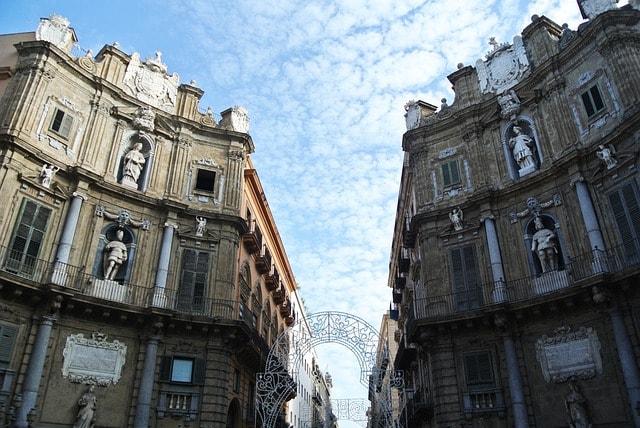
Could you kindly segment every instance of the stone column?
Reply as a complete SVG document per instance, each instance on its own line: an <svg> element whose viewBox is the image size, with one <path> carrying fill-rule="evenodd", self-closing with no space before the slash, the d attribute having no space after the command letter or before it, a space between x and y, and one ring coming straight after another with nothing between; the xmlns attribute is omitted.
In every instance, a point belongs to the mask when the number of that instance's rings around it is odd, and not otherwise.
<svg viewBox="0 0 640 428"><path fill-rule="evenodd" d="M171 258L172 245L174 229L177 229L177 224L166 221L164 229L161 247L159 256L158 265L154 287L152 306L161 307L166 307L167 298L164 291L166 286L168 271Z"/></svg>
<svg viewBox="0 0 640 428"><path fill-rule="evenodd" d="M635 426L640 428L640 416L637 411L636 407L640 402L640 376L638 367L633 350L632 344L629 337L629 333L626 327L619 308L614 308L610 314L618 355L631 407L630 411L634 418Z"/></svg>
<svg viewBox="0 0 640 428"><path fill-rule="evenodd" d="M493 216L484 217L485 232L489 254L493 278L494 283L493 300L495 303L508 301L503 265L495 226L495 222Z"/></svg>
<svg viewBox="0 0 640 428"><path fill-rule="evenodd" d="M70 205L64 223L60 239L56 253L54 273L51 282L57 285L66 286L67 266L69 260L70 252L75 234L82 204L88 197L75 191L71 200Z"/></svg>
<svg viewBox="0 0 640 428"><path fill-rule="evenodd" d="M35 407L41 380L53 324L55 317L48 315L44 315L40 322L33 345L22 387L22 406L16 410L16 419L14 427L19 428L26 428L30 425L27 420L27 415L31 409Z"/></svg>
<svg viewBox="0 0 640 428"><path fill-rule="evenodd" d="M575 186L579 202L580 209L587 233L593 255L593 265L594 273L608 271L606 260L606 249L593 205L586 185L583 178L579 177L578 179L573 180L571 184Z"/></svg>
<svg viewBox="0 0 640 428"><path fill-rule="evenodd" d="M524 428L528 427L528 418L525 399L524 398L523 386L519 368L517 355L511 331L503 333L503 342L508 374L508 380L514 420L514 427L519 428Z"/></svg>
<svg viewBox="0 0 640 428"><path fill-rule="evenodd" d="M147 343L146 351L141 376L139 394L137 399L134 428L147 428L149 425L150 412L156 365L158 345L160 338L159 336L150 336Z"/></svg>

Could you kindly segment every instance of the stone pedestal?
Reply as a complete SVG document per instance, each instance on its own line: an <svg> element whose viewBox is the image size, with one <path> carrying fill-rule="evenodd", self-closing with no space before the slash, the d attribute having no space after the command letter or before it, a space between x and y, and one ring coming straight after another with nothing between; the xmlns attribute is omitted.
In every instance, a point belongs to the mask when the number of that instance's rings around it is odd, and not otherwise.
<svg viewBox="0 0 640 428"><path fill-rule="evenodd" d="M93 287L91 295L95 297L113 301L121 302L125 303L127 299L127 287L115 281L111 280L96 279Z"/></svg>
<svg viewBox="0 0 640 428"><path fill-rule="evenodd" d="M538 277L533 279L531 284L532 290L535 294L543 294L563 288L568 287L569 283L568 275L566 271L559 271L551 271L544 273Z"/></svg>

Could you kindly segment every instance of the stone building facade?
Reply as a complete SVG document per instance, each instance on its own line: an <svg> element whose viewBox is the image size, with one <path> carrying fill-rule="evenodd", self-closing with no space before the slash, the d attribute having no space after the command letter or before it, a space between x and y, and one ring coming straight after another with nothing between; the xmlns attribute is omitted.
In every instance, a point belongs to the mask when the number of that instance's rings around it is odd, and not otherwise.
<svg viewBox="0 0 640 428"><path fill-rule="evenodd" d="M392 250L389 284L399 316L398 350L394 368L404 371L409 393L402 401L401 421L404 427L477 426L489 427L640 426L639 336L640 322L638 284L640 268L640 178L638 172L640 108L640 9L636 2L618 7L614 1L579 0L576 8L586 21L574 30L537 15L511 42L490 41L491 50L473 66L461 65L448 77L455 91L455 101L437 106L420 100L406 105L407 130L401 143L405 153Z"/></svg>
<svg viewBox="0 0 640 428"><path fill-rule="evenodd" d="M296 312L289 295L295 290L295 280L249 156L254 150L245 109L235 107L222 112L220 120L197 107L204 92L193 83L181 84L177 73L170 73L159 52L148 58L122 52L117 45L107 45L94 56L92 52L79 54L76 34L64 17L51 16L33 32L0 36L0 315L0 423L14 426L139 427L255 427L256 374L262 370L271 343L279 333L295 323Z"/></svg>

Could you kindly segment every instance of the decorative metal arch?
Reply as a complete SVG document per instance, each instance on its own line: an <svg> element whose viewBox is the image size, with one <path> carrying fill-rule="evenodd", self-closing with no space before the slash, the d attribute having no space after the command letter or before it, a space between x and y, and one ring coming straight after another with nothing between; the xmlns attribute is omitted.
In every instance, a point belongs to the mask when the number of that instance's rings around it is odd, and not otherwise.
<svg viewBox="0 0 640 428"><path fill-rule="evenodd" d="M372 370L377 373L388 368L376 368L376 352L379 334L371 325L359 317L344 312L321 312L307 317L309 331L303 328L295 328L280 332L269 352L264 373L257 373L256 388L256 422L261 421L262 428L274 428L279 412L284 403L295 396L297 387L293 375L297 370L305 354L315 346L325 343L335 343L342 344L353 352L359 362L361 370L360 382L369 388ZM383 419L377 426L390 428L395 426L392 421L391 410L389 403L377 403L378 409L382 409ZM389 378L393 388L405 387L402 373L391 371Z"/></svg>

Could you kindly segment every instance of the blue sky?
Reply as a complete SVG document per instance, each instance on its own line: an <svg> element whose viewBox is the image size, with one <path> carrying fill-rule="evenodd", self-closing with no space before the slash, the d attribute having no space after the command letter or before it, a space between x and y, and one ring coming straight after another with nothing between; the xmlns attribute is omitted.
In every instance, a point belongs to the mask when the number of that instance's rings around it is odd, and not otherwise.
<svg viewBox="0 0 640 428"><path fill-rule="evenodd" d="M582 21L576 1L568 0L427 0L309 0L206 0L119 0L90 2L77 0L0 0L0 33L34 32L41 18L54 13L67 17L78 35L80 47L97 53L103 45L118 41L123 52L149 58L159 49L170 73L178 72L181 84L194 80L205 93L200 108L220 112L237 104L247 108L251 120L249 131L257 148L253 159L309 312L333 310L355 313L379 329L382 314L388 309L391 294L386 285L391 242L402 160L401 138L405 129L403 105L414 98L438 105L443 97L455 102L446 76L457 69L457 63L472 64L490 50L488 39L494 35L499 42L509 42L530 22L531 14L545 15L560 24L567 22L573 30ZM321 363L334 376L334 398L366 397L366 390L360 386L357 362L350 352L339 346L324 345L319 348ZM341 421L342 428L352 425Z"/></svg>

